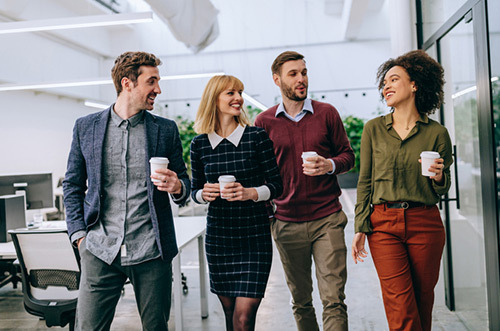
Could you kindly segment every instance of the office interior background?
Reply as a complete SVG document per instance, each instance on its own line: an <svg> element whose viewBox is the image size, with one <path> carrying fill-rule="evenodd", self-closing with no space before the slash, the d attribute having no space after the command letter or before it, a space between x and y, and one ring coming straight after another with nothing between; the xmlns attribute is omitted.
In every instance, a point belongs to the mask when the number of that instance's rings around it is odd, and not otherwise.
<svg viewBox="0 0 500 331"><path fill-rule="evenodd" d="M310 97L333 104L343 117L351 115L367 120L390 111L380 100L375 81L377 67L387 59L417 48L424 49L444 65L446 78L446 105L434 117L448 128L456 150L452 189L441 205L448 238L443 260L444 298L449 309L457 311L470 330L500 330L499 214L500 182L500 0L263 0L243 1L221 0L0 0L0 175L35 173L52 173L53 189L57 194L59 178L64 176L74 123L77 118L106 107L114 101L116 94L109 77L115 57L126 51L147 51L159 56L164 63L160 68L162 93L157 97L154 113L170 118L194 119L203 89L211 75L224 72L240 78L245 85L246 104L258 110L280 102L280 91L273 83L270 67L273 60L282 51L295 50L305 55L308 67ZM92 21L114 20L116 25L62 28L65 23L88 23ZM120 19L139 19L143 22L122 23Z"/></svg>

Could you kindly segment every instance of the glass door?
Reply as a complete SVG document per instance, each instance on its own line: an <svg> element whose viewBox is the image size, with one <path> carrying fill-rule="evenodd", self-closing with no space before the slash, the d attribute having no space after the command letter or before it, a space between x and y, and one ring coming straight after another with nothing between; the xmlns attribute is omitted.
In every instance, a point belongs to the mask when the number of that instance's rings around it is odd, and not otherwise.
<svg viewBox="0 0 500 331"><path fill-rule="evenodd" d="M452 185L449 195L452 199L446 205L447 224L450 267L448 274L452 305L458 315L470 330L488 330L487 284L486 279L483 205L479 137L478 112L474 33L471 14L463 19L459 22L437 42L438 56L445 70L445 102L442 119L450 134L455 154L452 170Z"/></svg>

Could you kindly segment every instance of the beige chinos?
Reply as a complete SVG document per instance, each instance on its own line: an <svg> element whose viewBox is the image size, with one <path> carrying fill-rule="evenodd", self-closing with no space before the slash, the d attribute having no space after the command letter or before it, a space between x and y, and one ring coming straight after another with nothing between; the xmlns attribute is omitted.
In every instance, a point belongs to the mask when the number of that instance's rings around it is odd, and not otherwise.
<svg viewBox="0 0 500 331"><path fill-rule="evenodd" d="M326 217L316 220L305 222L295 222L283 221L275 219L271 222L272 234L280 255L288 286L292 295L293 311L297 326L299 331L312 331L319 330L312 301L312 279L311 275L312 255L314 259L320 296L323 306L323 330L348 330L347 313L347 308L344 303L345 295L344 290L347 277L346 262L346 247L344 237L344 229L347 223L347 218L344 212L341 210Z"/></svg>

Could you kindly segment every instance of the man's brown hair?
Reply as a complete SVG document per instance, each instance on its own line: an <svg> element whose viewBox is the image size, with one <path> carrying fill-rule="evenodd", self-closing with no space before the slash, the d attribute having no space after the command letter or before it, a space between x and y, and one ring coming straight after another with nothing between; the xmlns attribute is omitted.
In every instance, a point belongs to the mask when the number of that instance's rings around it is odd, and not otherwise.
<svg viewBox="0 0 500 331"><path fill-rule="evenodd" d="M161 60L154 55L150 53L142 52L126 52L118 56L111 71L112 78L118 95L120 95L122 89L121 82L122 78L127 77L133 82L135 87L137 84L137 77L141 74L140 67L143 66L151 66L156 67L162 64Z"/></svg>
<svg viewBox="0 0 500 331"><path fill-rule="evenodd" d="M284 63L290 61L299 60L303 60L304 58L305 57L301 54L297 52L293 51L286 51L278 55L278 56L274 61L271 67L272 73L280 75L281 73L281 68Z"/></svg>

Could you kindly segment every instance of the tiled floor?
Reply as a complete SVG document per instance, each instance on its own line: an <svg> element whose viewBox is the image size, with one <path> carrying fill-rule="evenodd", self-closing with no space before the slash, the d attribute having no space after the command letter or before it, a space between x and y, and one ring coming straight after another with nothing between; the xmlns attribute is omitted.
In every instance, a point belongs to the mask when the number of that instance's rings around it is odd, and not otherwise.
<svg viewBox="0 0 500 331"><path fill-rule="evenodd" d="M356 265L348 258L348 279L346 290L350 330L358 331L377 331L388 330L381 298L378 280L371 259L369 258L363 263ZM224 319L221 307L216 296L209 294L209 318L201 320L200 314L198 268L196 242L184 249L182 256L183 273L187 276L189 289L188 294L183 297L185 330L194 330L217 331L224 330ZM275 251L271 274L266 293L258 312L256 330L269 331L295 330L295 325L291 310L290 297L284 278L283 272L277 251ZM0 289L0 330L46 330L45 323L37 318L25 313L22 302L22 293L20 289L14 290L10 284ZM136 307L132 288L127 284L124 297L120 300L111 330L141 330L140 322ZM460 321L455 313L449 311L443 303L442 284L436 288L436 302L433 318L433 330L460 331L467 330ZM353 204L355 196L355 190L346 190L341 200L349 219L349 223L346 229L346 243L350 252L350 245L353 235ZM318 317L321 317L321 303L315 286L314 293L314 303ZM170 327L174 329L174 317L172 312Z"/></svg>

